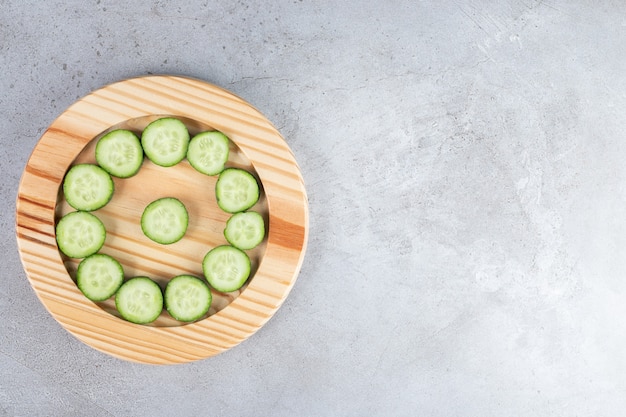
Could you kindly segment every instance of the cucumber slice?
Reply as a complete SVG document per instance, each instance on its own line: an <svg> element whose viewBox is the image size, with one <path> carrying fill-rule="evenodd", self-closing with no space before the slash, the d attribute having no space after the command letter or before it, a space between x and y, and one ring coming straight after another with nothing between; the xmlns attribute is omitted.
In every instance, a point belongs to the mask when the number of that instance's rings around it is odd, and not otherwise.
<svg viewBox="0 0 626 417"><path fill-rule="evenodd" d="M265 235L265 226L263 218L259 213L252 211L242 212L232 215L226 224L224 235L227 241L234 247L244 250L248 250L253 248L260 244Z"/></svg>
<svg viewBox="0 0 626 417"><path fill-rule="evenodd" d="M121 316L128 321L138 324L144 324L151 323L159 317L163 308L163 295L160 286L154 281L147 277L134 277L123 283L116 293L115 300L116 307Z"/></svg>
<svg viewBox="0 0 626 417"><path fill-rule="evenodd" d="M96 160L100 166L110 174L116 177L123 178L128 178L136 174L139 170L143 161L143 150L138 137L131 131L122 129L118 129L110 132L103 136L97 143L95 153Z"/></svg>
<svg viewBox="0 0 626 417"><path fill-rule="evenodd" d="M217 131L206 131L198 134L191 139L187 152L187 159L191 166L201 173L208 175L216 175L223 171L229 155L229 138L222 133Z"/></svg>
<svg viewBox="0 0 626 417"><path fill-rule="evenodd" d="M93 301L103 301L113 296L122 284L124 279L124 272L120 263L110 256L96 253L87 257L80 262L77 271L77 286L86 297Z"/></svg>
<svg viewBox="0 0 626 417"><path fill-rule="evenodd" d="M185 125L180 120L170 117L165 117L152 122L142 131L141 143L146 156L154 163L160 166L167 167L175 165L184 159L187 153L190 138L189 133Z"/></svg>
<svg viewBox="0 0 626 417"><path fill-rule="evenodd" d="M63 184L63 189L64 195L68 204L77 210L84 211L91 211L96 210L106 205L113 196L114 186L111 176L103 169L97 165L93 164L78 164L70 168L65 177Z"/></svg>
<svg viewBox="0 0 626 417"><path fill-rule="evenodd" d="M218 206L227 213L235 213L245 211L254 205L258 201L260 193L259 186L255 177L247 171L237 168L227 168L221 172L216 183L215 189Z"/></svg>
<svg viewBox="0 0 626 417"><path fill-rule="evenodd" d="M221 292L231 292L240 289L249 277L251 269L251 263L249 258L246 253L232 246L226 245L222 245L210 250L204 257L202 266L204 274L210 286Z"/></svg>
<svg viewBox="0 0 626 417"><path fill-rule="evenodd" d="M195 321L203 317L209 310L212 300L212 296L208 285L203 281L196 277L188 275L180 275L171 279L168 283L165 290L165 306L168 312L174 319L185 322L190 322Z"/></svg>
<svg viewBox="0 0 626 417"><path fill-rule="evenodd" d="M188 224L188 213L183 203L177 199L172 197L166 197L154 201L145 208L141 218L141 227L144 234L150 239L161 244L170 244L176 242L182 238L186 232Z"/></svg>
<svg viewBox="0 0 626 417"><path fill-rule="evenodd" d="M70 258L84 258L99 251L104 244L106 236L105 228L102 222L94 215L88 212L76 211L67 214L60 219L56 227L56 239L60 251Z"/></svg>

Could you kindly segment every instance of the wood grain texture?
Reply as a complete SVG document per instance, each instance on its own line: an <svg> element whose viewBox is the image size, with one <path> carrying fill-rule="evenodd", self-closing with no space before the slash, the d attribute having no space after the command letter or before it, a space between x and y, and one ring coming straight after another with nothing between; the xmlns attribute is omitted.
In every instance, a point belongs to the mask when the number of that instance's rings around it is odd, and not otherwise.
<svg viewBox="0 0 626 417"><path fill-rule="evenodd" d="M213 356L242 342L267 322L287 297L297 278L305 254L308 231L308 204L303 180L293 154L279 133L265 117L245 101L218 87L195 79L171 76L148 76L118 82L93 92L70 107L51 124L34 149L22 176L16 204L16 230L20 256L28 278L39 299L60 324L79 339L94 348L122 359L149 364L169 364L193 361ZM59 252L55 239L55 224L61 216L73 210L62 198L61 185L66 171L73 164L80 162L95 162L94 150L97 139L112 129L125 128L139 133L151 121L162 116L174 116L184 121L192 134L205 130L220 130L232 140L230 166L243 167L256 175L262 185L262 197L254 208L265 216L268 232L264 242L249 253L253 264L253 276L241 291L225 294L213 291L214 302L208 316L198 322L182 325L164 313L151 325L137 325L122 320L115 311L113 299L100 303L91 302L79 291L74 282L78 260L67 258ZM130 179L114 179L115 191L113 199L103 208L94 212L106 225L107 237L102 252L116 257L123 265L126 277L146 275L164 285L172 277L179 274L202 276L201 262L208 249L225 243L223 228L229 216L217 207L214 192L216 178L199 174L185 161L171 168L158 167L146 159L139 173ZM160 245L146 239L139 226L140 214L149 202L164 196L175 196L185 203L190 215L189 227L184 239L172 245Z"/></svg>

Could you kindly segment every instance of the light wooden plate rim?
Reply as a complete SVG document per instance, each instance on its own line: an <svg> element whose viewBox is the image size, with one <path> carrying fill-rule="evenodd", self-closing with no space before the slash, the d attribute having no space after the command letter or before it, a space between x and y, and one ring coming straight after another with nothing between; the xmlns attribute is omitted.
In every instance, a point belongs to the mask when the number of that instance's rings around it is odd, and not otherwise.
<svg viewBox="0 0 626 417"><path fill-rule="evenodd" d="M68 107L46 130L33 150L22 174L16 202L16 235L20 257L27 277L38 298L49 312L66 330L91 347L121 359L147 364L173 364L205 359L234 347L252 335L272 317L285 300L295 283L303 261L308 237L308 202L302 176L294 155L281 135L268 119L251 105L227 90L196 78L168 75L151 75L118 81L94 91ZM243 293L225 308L204 320L177 327L154 327L132 324L106 312L82 295L67 272L55 241L55 213L58 191L67 168L86 145L104 131L127 120L155 115L164 114L188 118L213 127L231 138L252 163L263 185L269 209L269 227L266 252L256 274Z"/></svg>

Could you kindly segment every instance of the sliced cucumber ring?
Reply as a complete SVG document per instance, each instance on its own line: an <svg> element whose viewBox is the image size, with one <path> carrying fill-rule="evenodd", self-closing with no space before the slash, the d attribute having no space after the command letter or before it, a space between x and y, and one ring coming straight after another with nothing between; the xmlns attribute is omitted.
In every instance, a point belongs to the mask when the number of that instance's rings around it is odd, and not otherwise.
<svg viewBox="0 0 626 417"><path fill-rule="evenodd" d="M114 184L110 174L96 164L78 164L69 169L64 179L63 186L64 195L68 204L77 210L86 211L93 211L103 207L111 200L114 190Z"/></svg>
<svg viewBox="0 0 626 417"><path fill-rule="evenodd" d="M224 235L226 239L232 246L244 250L252 249L261 243L265 235L265 226L263 218L259 213L252 211L242 212L232 215L226 224Z"/></svg>
<svg viewBox="0 0 626 417"><path fill-rule="evenodd" d="M167 167L175 165L183 160L186 156L190 138L187 128L180 120L170 117L165 117L152 122L143 130L141 138L141 143L146 156L154 163L160 166Z"/></svg>
<svg viewBox="0 0 626 417"><path fill-rule="evenodd" d="M235 168L228 168L221 172L217 181L215 190L218 206L227 213L235 213L244 211L255 205L259 198L260 190L256 178L251 174L243 169Z"/></svg>
<svg viewBox="0 0 626 417"><path fill-rule="evenodd" d="M60 251L70 258L84 258L97 252L101 249L104 244L106 236L106 231L102 222L94 215L88 212L76 211L67 214L60 219L56 227L56 239Z"/></svg>
<svg viewBox="0 0 626 417"><path fill-rule="evenodd" d="M147 277L134 277L123 283L116 293L115 300L116 307L121 316L132 323L141 324L151 323L157 319L163 310L163 295L160 286L154 281Z"/></svg>
<svg viewBox="0 0 626 417"><path fill-rule="evenodd" d="M124 272L120 263L110 256L103 254L96 253L87 257L80 262L77 271L77 286L86 297L93 301L103 301L113 296L122 284L124 279Z"/></svg>
<svg viewBox="0 0 626 417"><path fill-rule="evenodd" d="M212 296L208 285L202 280L196 277L189 275L180 275L171 279L168 283L165 290L165 306L167 311L174 319L185 322L190 322L195 321L203 317L209 310L212 300Z"/></svg>
<svg viewBox="0 0 626 417"><path fill-rule="evenodd" d="M123 178L128 178L136 174L139 170L143 161L143 150L139 138L131 131L122 129L118 129L108 133L99 140L96 146L95 155L96 160L100 166L110 174L116 177Z"/></svg>
<svg viewBox="0 0 626 417"><path fill-rule="evenodd" d="M143 232L147 237L156 242L162 244L169 244L174 243L181 239L186 232L188 225L188 213L183 203L176 198L166 197L154 201L147 206L144 211L141 218L141 227Z"/></svg>
<svg viewBox="0 0 626 417"><path fill-rule="evenodd" d="M115 305L121 317L135 324L147 324L156 320L165 309L172 318L181 322L194 322L207 316L212 303L212 290L227 293L240 290L251 276L252 263L246 251L254 248L262 242L267 233L264 217L256 211L248 211L260 200L261 184L252 173L240 168L226 168L231 148L230 138L218 131L204 131L191 138L186 125L179 118L166 116L155 120L146 126L140 136L131 130L121 129L113 130L102 136L95 145L95 159L97 164L79 163L71 167L66 174L62 186L65 199L76 210L62 217L57 223L55 236L60 252L70 258L82 259L76 271L76 285L89 300L100 302L115 296ZM144 276L131 278L124 283L124 270L120 262L110 256L99 253L106 240L106 231L102 222L90 212L104 207L113 197L115 181L137 175L144 161L144 156L156 165L170 167L180 162L186 157L191 167L205 175L219 175L215 184L215 193L218 205L224 212L232 214L224 227L223 235L228 243L208 251L202 260L202 272L206 280L190 275L180 275L171 279L163 290L155 280ZM189 215L184 204L175 197L164 197L151 202L143 210L140 223L144 235L155 242L166 245L178 242L186 234L189 224Z"/></svg>
<svg viewBox="0 0 626 417"><path fill-rule="evenodd" d="M216 131L206 131L198 134L191 139L187 153L187 159L191 166L201 173L208 175L216 175L223 171L229 156L229 139L223 133Z"/></svg>
<svg viewBox="0 0 626 417"><path fill-rule="evenodd" d="M203 272L210 286L221 292L231 292L240 289L249 277L251 269L251 263L249 258L246 253L241 250L229 245L223 245L210 250L205 256L203 260Z"/></svg>

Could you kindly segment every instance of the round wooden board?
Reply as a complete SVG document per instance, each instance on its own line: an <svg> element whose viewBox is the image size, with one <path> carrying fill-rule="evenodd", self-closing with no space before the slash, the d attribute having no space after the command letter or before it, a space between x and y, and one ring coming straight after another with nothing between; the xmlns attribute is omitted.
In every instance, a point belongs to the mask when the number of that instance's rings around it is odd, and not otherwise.
<svg viewBox="0 0 626 417"><path fill-rule="evenodd" d="M249 104L226 90L196 79L173 76L147 76L117 82L95 91L72 105L51 124L35 147L22 175L16 205L16 231L20 256L28 278L39 299L58 322L80 340L96 349L119 358L141 363L168 364L188 362L209 357L229 349L249 337L269 320L288 295L297 278L305 253L308 231L308 204L303 180L293 154L280 134L266 118ZM261 245L249 253L253 264L253 276L240 292L225 294L214 292L214 302L209 317L186 325L175 321L164 312L152 325L137 325L118 318L112 299L102 303L90 302L78 289L74 282L77 260L67 258L59 252L55 237L55 224L62 215L72 210L64 201L60 188L67 169L77 162L95 162L93 150L97 139L114 128L127 128L139 133L150 121L163 116L174 116L184 121L192 134L205 130L220 130L233 142L228 166L243 167L256 175L262 187L262 197L254 208L265 216L268 234ZM213 247L225 243L223 228L229 215L220 210L215 201L214 188L216 177L205 176L193 170L186 161L169 168L158 167L146 159L138 175L126 180L115 179L115 195L107 206L94 212L106 225L107 237L102 251L119 259L127 276L147 275L164 285L170 277L180 274L202 275L201 262L205 253ZM174 196L184 202L190 214L190 226L184 238L173 245L159 245L147 239L138 225L141 213L149 201L164 196Z"/></svg>

